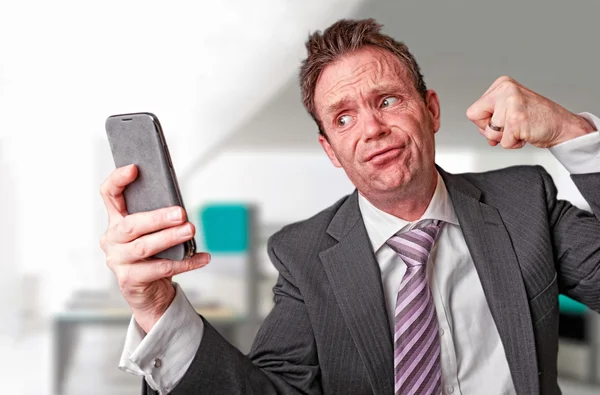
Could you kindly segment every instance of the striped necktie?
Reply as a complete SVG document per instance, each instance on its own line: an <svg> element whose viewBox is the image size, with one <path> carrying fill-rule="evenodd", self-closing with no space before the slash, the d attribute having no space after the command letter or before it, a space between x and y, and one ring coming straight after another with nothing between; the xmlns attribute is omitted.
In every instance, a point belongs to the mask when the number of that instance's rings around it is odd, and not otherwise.
<svg viewBox="0 0 600 395"><path fill-rule="evenodd" d="M435 221L431 225L413 229L405 233L393 236L386 242L399 256L403 260L407 267L398 292L395 312L394 349L395 395L422 394L441 394L440 342L438 332L438 324L435 308L434 301L427 283L426 266L431 249L434 244L441 227L440 221Z"/></svg>

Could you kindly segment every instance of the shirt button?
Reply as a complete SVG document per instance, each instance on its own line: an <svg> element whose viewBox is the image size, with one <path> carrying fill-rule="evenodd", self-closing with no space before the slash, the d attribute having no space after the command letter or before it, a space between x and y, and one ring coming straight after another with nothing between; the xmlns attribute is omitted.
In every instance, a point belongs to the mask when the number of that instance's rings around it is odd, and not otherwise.
<svg viewBox="0 0 600 395"><path fill-rule="evenodd" d="M153 360L153 367L158 368L160 368L162 364L162 363L161 359L157 358Z"/></svg>
<svg viewBox="0 0 600 395"><path fill-rule="evenodd" d="M454 388L451 386L450 386L446 388L446 393L448 394L452 394L454 392Z"/></svg>
<svg viewBox="0 0 600 395"><path fill-rule="evenodd" d="M439 331L440 335L444 335L444 331L443 328L440 328Z"/></svg>

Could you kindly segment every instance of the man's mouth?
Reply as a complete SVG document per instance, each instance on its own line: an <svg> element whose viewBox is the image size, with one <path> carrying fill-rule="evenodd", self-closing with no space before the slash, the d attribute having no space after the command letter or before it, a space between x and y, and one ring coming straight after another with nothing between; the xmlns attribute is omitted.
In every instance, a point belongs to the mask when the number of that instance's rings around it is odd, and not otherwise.
<svg viewBox="0 0 600 395"><path fill-rule="evenodd" d="M386 148L376 151L367 156L366 161L372 163L376 165L383 164L389 160L393 159L399 155L403 147L386 147Z"/></svg>

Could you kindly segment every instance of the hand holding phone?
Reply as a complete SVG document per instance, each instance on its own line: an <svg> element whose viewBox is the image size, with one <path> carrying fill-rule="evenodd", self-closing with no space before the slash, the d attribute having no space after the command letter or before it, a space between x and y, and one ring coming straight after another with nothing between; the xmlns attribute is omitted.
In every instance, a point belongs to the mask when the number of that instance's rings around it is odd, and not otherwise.
<svg viewBox="0 0 600 395"><path fill-rule="evenodd" d="M106 122L106 131L116 167L122 167L134 163L138 169L137 179L124 190L124 195L128 213L149 212L160 208L179 206L185 211L185 207L178 184L177 179L162 128L156 116L150 113L136 113L110 116ZM154 257L181 260L194 254L196 246L193 238L184 242L157 253Z"/></svg>
<svg viewBox="0 0 600 395"><path fill-rule="evenodd" d="M100 191L109 216L108 228L101 238L100 244L106 256L106 263L116 276L122 293L132 309L136 321L148 333L171 303L175 295L172 283L172 276L202 267L209 263L211 257L206 253L195 254L195 244L192 244L195 231L193 224L189 222L178 190L174 173L167 172L164 165L165 151L156 144L162 140L146 133L148 129L133 137L124 137L131 129L120 130L121 135L115 136L117 128L109 128L107 121L107 129L117 167L102 184ZM138 156L133 166L125 163ZM151 198L148 193L156 193Z"/></svg>

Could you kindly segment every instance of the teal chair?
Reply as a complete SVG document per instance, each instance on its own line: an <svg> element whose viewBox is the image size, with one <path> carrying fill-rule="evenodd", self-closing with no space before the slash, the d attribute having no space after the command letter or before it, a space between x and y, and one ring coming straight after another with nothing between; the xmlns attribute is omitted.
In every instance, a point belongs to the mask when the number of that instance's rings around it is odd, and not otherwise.
<svg viewBox="0 0 600 395"><path fill-rule="evenodd" d="M231 203L211 203L201 206L198 213L199 228L202 232L201 240L198 240L200 250L208 252L212 255L245 255L247 267L246 273L247 289L247 318L250 323L259 322L259 283L261 278L256 250L256 208L250 204L230 202Z"/></svg>
<svg viewBox="0 0 600 395"><path fill-rule="evenodd" d="M247 204L233 203L214 203L205 205L200 208L199 219L204 237L204 244L206 251L212 254L238 254L247 252L250 244L250 208Z"/></svg>
<svg viewBox="0 0 600 395"><path fill-rule="evenodd" d="M559 309L560 313L564 314L580 316L584 315L587 311L587 307L581 303L574 300L565 295L561 294L559 296Z"/></svg>

